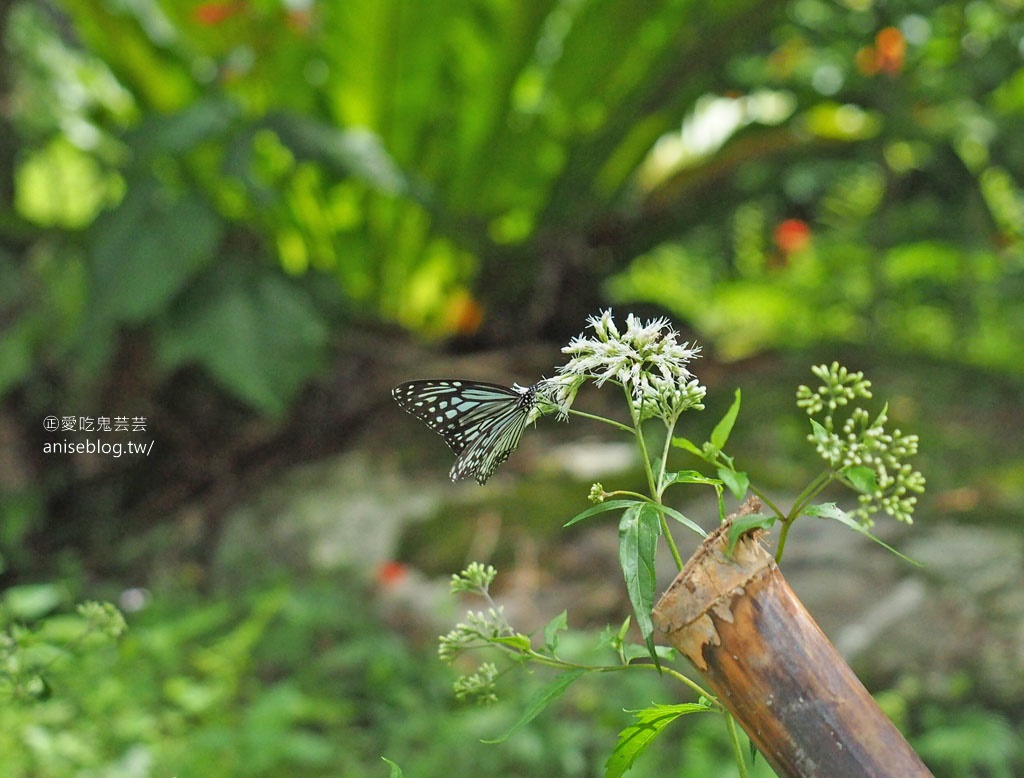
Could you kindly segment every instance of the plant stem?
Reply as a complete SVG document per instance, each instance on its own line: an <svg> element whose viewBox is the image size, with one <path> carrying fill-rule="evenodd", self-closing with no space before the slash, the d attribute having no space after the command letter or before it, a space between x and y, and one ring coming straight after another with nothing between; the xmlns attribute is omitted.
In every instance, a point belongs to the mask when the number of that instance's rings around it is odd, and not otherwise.
<svg viewBox="0 0 1024 778"><path fill-rule="evenodd" d="M781 518L781 529L775 559L776 565L781 561L789 531L808 503L818 494L836 477L828 471L824 471L817 476L798 496L788 514Z"/></svg>
<svg viewBox="0 0 1024 778"><path fill-rule="evenodd" d="M835 474L827 470L821 473L812 481L808 484L796 499L787 518L791 521L795 519L801 513L808 503L822 491L835 478Z"/></svg>
<svg viewBox="0 0 1024 778"><path fill-rule="evenodd" d="M629 426L608 418L573 409L569 409L568 413L574 415L604 423L615 427L631 434L634 434L634 429Z"/></svg>
<svg viewBox="0 0 1024 778"><path fill-rule="evenodd" d="M658 481L658 498L660 502L664 487L664 483L667 466L667 461L670 449L675 423L674 419L671 424L666 424L666 435L661 457Z"/></svg>
<svg viewBox="0 0 1024 778"><path fill-rule="evenodd" d="M661 476L656 482L642 429L642 409L638 412L633 409L632 399L628 390L623 386L634 425L633 433L639 445L651 495L656 506L662 506L660 485L663 480L664 469L668 451L668 445L664 446L662 461L660 465ZM665 512L659 510L661 529L678 570L682 571L684 563L672 536Z"/></svg>
<svg viewBox="0 0 1024 778"><path fill-rule="evenodd" d="M739 774L741 778L748 778L748 773L745 756L743 753L735 720L728 711L724 712L730 736Z"/></svg>
<svg viewBox="0 0 1024 778"><path fill-rule="evenodd" d="M615 665L586 665L568 661L538 653L532 649L526 652L521 652L512 647L502 644L496 644L502 649L527 658L531 661L541 665L563 670L582 669L592 672L607 673L642 670L653 671L670 676L689 688L696 694L709 700L717 707L722 708L715 696L687 676L672 668L664 665L660 667L652 663L642 663Z"/></svg>
<svg viewBox="0 0 1024 778"><path fill-rule="evenodd" d="M793 520L783 520L777 548L774 559L776 564L780 563L783 555L789 530L793 524Z"/></svg>
<svg viewBox="0 0 1024 778"><path fill-rule="evenodd" d="M667 518L664 512L660 512L660 520L662 531L666 539L666 541L678 570L683 571L684 563L672 536L670 530Z"/></svg>

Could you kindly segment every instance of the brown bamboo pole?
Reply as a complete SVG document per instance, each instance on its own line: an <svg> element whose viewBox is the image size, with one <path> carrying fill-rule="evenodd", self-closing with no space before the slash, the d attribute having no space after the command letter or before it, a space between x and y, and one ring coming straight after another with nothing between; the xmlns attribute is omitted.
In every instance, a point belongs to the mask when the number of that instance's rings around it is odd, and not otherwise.
<svg viewBox="0 0 1024 778"><path fill-rule="evenodd" d="M752 532L741 538L731 557L727 555L729 521L706 539L655 607L652 618L668 642L690 660L777 774L788 778L839 778L849 777L914 778L932 775L878 706L787 584L773 559ZM760 506L747 504L740 513L756 512Z"/></svg>

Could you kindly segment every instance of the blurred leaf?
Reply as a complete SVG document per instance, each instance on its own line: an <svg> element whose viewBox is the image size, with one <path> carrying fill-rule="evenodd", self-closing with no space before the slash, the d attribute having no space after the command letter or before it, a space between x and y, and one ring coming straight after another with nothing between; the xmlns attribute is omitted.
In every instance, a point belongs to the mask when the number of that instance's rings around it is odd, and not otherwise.
<svg viewBox="0 0 1024 778"><path fill-rule="evenodd" d="M52 611L67 599L67 592L64 586L60 584L44 583L42 584L24 584L11 587L4 591L2 601L5 614L10 620L21 621L34 621L44 616Z"/></svg>
<svg viewBox="0 0 1024 778"><path fill-rule="evenodd" d="M192 362L203 366L231 393L265 413L276 417L284 412L290 400L322 363L327 342L327 329L305 292L282 278L273 275L251 278L223 263L214 272L205 276L187 298L180 301L160 325L156 350L162 363L169 368Z"/></svg>
<svg viewBox="0 0 1024 778"><path fill-rule="evenodd" d="M298 159L312 159L324 163L328 171L336 174L355 176L383 192L391 194L406 192L411 188L404 175L385 150L377 136L367 130L356 128L344 130L307 118L284 114L276 114L267 118L264 123L278 134L285 145L292 150Z"/></svg>
<svg viewBox="0 0 1024 778"><path fill-rule="evenodd" d="M117 209L101 217L92 228L92 251L90 257L93 295L91 305L97 316L112 321L139 322L163 312L173 298L198 271L212 262L222 236L222 221L205 203L193 194L173 195L154 181L135 182L131 193Z"/></svg>
<svg viewBox="0 0 1024 778"><path fill-rule="evenodd" d="M567 611L564 610L548 622L544 629L544 640L545 648L552 654L556 653L558 645L558 632L563 631L568 629L567 618Z"/></svg>
<svg viewBox="0 0 1024 778"><path fill-rule="evenodd" d="M864 140L877 136L883 127L881 117L876 113L867 111L853 104L839 104L828 102L822 102L807 111L803 117L803 122L808 130L819 137L847 141Z"/></svg>
<svg viewBox="0 0 1024 778"><path fill-rule="evenodd" d="M0 396L4 395L10 388L30 374L34 363L34 352L33 348L36 337L34 323L25 317L15 322L14 326L7 330L0 342Z"/></svg>
<svg viewBox="0 0 1024 778"><path fill-rule="evenodd" d="M585 667L562 672L547 686L541 689L531 700L527 705L522 717L506 732L497 739L486 739L481 742L492 744L504 742L539 715L553 701L562 695L569 686L589 671Z"/></svg>

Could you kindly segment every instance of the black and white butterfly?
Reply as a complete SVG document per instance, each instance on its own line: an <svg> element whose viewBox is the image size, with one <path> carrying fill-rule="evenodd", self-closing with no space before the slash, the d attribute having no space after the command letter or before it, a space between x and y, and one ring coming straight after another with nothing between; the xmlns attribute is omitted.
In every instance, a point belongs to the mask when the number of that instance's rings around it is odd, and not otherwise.
<svg viewBox="0 0 1024 778"><path fill-rule="evenodd" d="M392 390L392 396L404 410L422 420L431 429L438 433L458 457L450 472L452 482L472 475L481 486L517 447L531 411L536 403L536 388L514 384L511 388L484 382L439 379L413 381L402 384Z"/></svg>

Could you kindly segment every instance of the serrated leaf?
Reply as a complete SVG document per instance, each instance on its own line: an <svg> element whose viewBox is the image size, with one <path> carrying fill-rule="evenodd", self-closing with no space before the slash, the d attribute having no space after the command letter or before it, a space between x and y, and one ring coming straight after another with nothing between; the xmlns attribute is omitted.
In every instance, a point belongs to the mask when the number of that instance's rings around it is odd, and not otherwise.
<svg viewBox="0 0 1024 778"><path fill-rule="evenodd" d="M753 529L761 529L768 530L773 526L778 518L773 514L750 514L738 517L730 525L728 536L729 545L727 553L731 556L736 545L742 536Z"/></svg>
<svg viewBox="0 0 1024 778"><path fill-rule="evenodd" d="M624 512L619 528L619 556L628 594L633 608L637 624L649 653L655 663L660 665L653 642L653 623L651 617L655 592L655 556L658 537L661 531L660 519L657 508L649 503L638 503Z"/></svg>
<svg viewBox="0 0 1024 778"><path fill-rule="evenodd" d="M619 499L600 503L585 510L578 514L562 526L567 527L571 526L581 521L603 512L626 508L640 504L645 504L637 500L625 499Z"/></svg>
<svg viewBox="0 0 1024 778"><path fill-rule="evenodd" d="M738 500L743 498L749 485L749 478L745 472L732 470L722 467L718 467L718 474L720 479Z"/></svg>
<svg viewBox="0 0 1024 778"><path fill-rule="evenodd" d="M567 630L567 611L564 610L548 622L543 631L544 637L545 647L552 655L556 652L558 644L558 631Z"/></svg>
<svg viewBox="0 0 1024 778"><path fill-rule="evenodd" d="M741 390L736 388L734 401L723 417L713 429L710 437L710 441L715 448L719 451L723 450L731 433L740 409L741 399Z"/></svg>
<svg viewBox="0 0 1024 778"><path fill-rule="evenodd" d="M878 544L905 561L916 566L923 567L923 563L917 561L903 554L874 535L854 518L833 503L807 505L800 514L812 517L836 520L841 523Z"/></svg>
<svg viewBox="0 0 1024 778"><path fill-rule="evenodd" d="M590 671L586 668L578 668L563 672L556 677L552 683L542 689L531 699L520 719L504 734L497 739L483 740L484 743L493 744L504 742L539 715L551 702L561 696L571 684Z"/></svg>
<svg viewBox="0 0 1024 778"><path fill-rule="evenodd" d="M399 766L394 762L385 757L381 757L383 761L390 766L389 778L404 778L404 774Z"/></svg>
<svg viewBox="0 0 1024 778"><path fill-rule="evenodd" d="M861 465L844 468L841 472L842 477L858 492L864 494L873 494L877 489L877 475L874 469Z"/></svg>
<svg viewBox="0 0 1024 778"><path fill-rule="evenodd" d="M656 705L649 708L633 712L637 720L634 724L620 731L615 749L605 764L605 778L619 778L632 767L636 760L665 727L681 716L694 713L709 712L709 707L696 703L685 703L674 705Z"/></svg>

